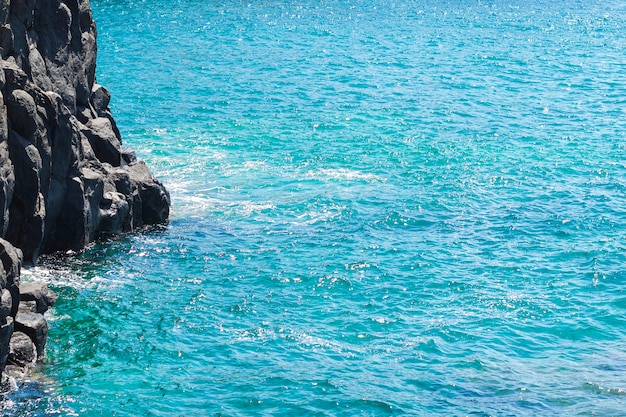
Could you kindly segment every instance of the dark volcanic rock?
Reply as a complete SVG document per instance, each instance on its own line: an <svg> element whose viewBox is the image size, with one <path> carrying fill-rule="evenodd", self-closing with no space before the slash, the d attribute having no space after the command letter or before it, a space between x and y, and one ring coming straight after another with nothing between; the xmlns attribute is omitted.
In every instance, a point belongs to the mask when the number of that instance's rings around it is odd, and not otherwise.
<svg viewBox="0 0 626 417"><path fill-rule="evenodd" d="M103 117L98 117L88 121L81 132L86 136L93 150L96 157L102 162L106 162L115 167L121 166L121 155L120 151L121 145L121 141L114 132L110 119Z"/></svg>
<svg viewBox="0 0 626 417"><path fill-rule="evenodd" d="M37 130L37 106L32 96L29 95L26 91L19 89L15 89L8 95L6 104L8 109L8 113L12 116L10 120L13 130L26 138L30 138Z"/></svg>
<svg viewBox="0 0 626 417"><path fill-rule="evenodd" d="M55 293L51 291L45 283L35 282L31 282L27 283L22 283L19 285L20 297L20 302L35 302L35 312L43 314L57 301L57 297Z"/></svg>
<svg viewBox="0 0 626 417"><path fill-rule="evenodd" d="M0 362L2 365L2 370L3 372L7 362L10 348L9 347L10 340L13 334L14 326L13 318L9 316L10 317L6 317L4 324L0 324Z"/></svg>
<svg viewBox="0 0 626 417"><path fill-rule="evenodd" d="M164 186L152 176L144 163L122 145L122 138L109 109L111 95L107 89L96 83L96 30L88 0L0 0L0 261L0 373L4 368L9 352L9 341L14 328L20 329L32 339L41 357L48 329L41 314L52 302L41 287L28 303L35 303L35 312L20 308L19 273L22 261L33 265L41 253L82 249L92 241L113 234L128 232L146 225L167 222L171 198ZM25 349L15 347L17 363L29 363L30 357L21 336L14 342ZM24 297L32 292L24 290Z"/></svg>
<svg viewBox="0 0 626 417"><path fill-rule="evenodd" d="M4 311L5 307L9 305L8 299L10 298L10 305L9 316L14 317L17 313L20 297L19 291L20 279L20 274L22 259L22 254L20 250L15 248L7 241L0 239L0 261L2 265L0 269L0 288L1 297L0 297L2 308L0 311ZM6 316L0 318L0 324L3 324Z"/></svg>
<svg viewBox="0 0 626 417"><path fill-rule="evenodd" d="M22 332L14 332L10 342L7 363L22 368L33 366L38 359L36 346L29 336Z"/></svg>
<svg viewBox="0 0 626 417"><path fill-rule="evenodd" d="M22 255L20 250L15 248L7 241L0 239L0 341L0 373L4 370L9 352L9 344L14 328L14 319L18 311L20 294L19 293L20 278L21 258Z"/></svg>
<svg viewBox="0 0 626 417"><path fill-rule="evenodd" d="M14 326L15 330L26 334L34 342L37 352L37 358L43 358L44 350L48 335L48 325L42 314L28 311L19 311L16 317Z"/></svg>
<svg viewBox="0 0 626 417"><path fill-rule="evenodd" d="M95 81L96 49L96 31L88 0L30 0L18 1L0 0L0 238L5 238L23 251L25 262L34 263L40 253L82 249L90 242L103 236L130 231L144 225L166 222L169 215L169 196L162 184L153 178L143 162L137 161L132 152L123 148L121 136L109 109L110 92Z"/></svg>

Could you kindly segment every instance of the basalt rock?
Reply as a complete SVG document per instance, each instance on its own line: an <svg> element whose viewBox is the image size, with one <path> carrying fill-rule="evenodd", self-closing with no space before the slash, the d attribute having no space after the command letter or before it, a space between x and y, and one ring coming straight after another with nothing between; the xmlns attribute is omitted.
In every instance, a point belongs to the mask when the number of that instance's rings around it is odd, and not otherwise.
<svg viewBox="0 0 626 417"><path fill-rule="evenodd" d="M146 225L166 222L169 215L169 195L161 183L152 176L144 164L122 147L122 138L109 109L110 95L106 88L96 83L96 31L88 0L30 0L18 1L0 0L0 236L22 250L25 262L33 264L41 253L82 249L90 242L104 236L130 231Z"/></svg>
<svg viewBox="0 0 626 417"><path fill-rule="evenodd" d="M7 241L0 239L0 373L3 371L9 354L9 344L13 333L16 314L17 316L20 300L19 286L20 284L20 273L22 258L22 254L20 250L15 248Z"/></svg>
<svg viewBox="0 0 626 417"><path fill-rule="evenodd" d="M32 311L18 311L14 324L14 328L16 332L21 332L29 336L36 348L38 358L43 358L44 350L48 335L48 326L43 314L31 312Z"/></svg>
<svg viewBox="0 0 626 417"><path fill-rule="evenodd" d="M96 82L96 29L88 0L0 0L0 261L0 372L4 369L9 350L9 341L14 328L19 328L34 341L38 353L42 353L45 329L39 309L44 308L35 302L35 312L20 311L18 321L19 293L19 272L22 261L33 265L40 254L71 250L78 251L94 240L114 234L132 231L145 225L164 223L169 217L170 197L164 186L152 176L144 163L136 158L133 152L123 147L121 135L109 108L110 92ZM30 355L18 360L28 362ZM16 346L26 345L16 340Z"/></svg>
<svg viewBox="0 0 626 417"><path fill-rule="evenodd" d="M9 317L12 327L13 333L9 340L6 362L7 369L17 369L24 373L37 362L43 359L48 333L48 326L43 314L57 301L57 296L49 289L45 283L29 282L19 284L20 298L17 314Z"/></svg>
<svg viewBox="0 0 626 417"><path fill-rule="evenodd" d="M37 347L29 336L24 333L16 331L12 337L9 346L9 352L7 364L21 368L26 368L34 366L38 358L37 353Z"/></svg>
<svg viewBox="0 0 626 417"><path fill-rule="evenodd" d="M19 284L20 298L20 306L19 310L31 311L37 313L43 314L57 301L57 297L55 293L51 291L45 283L35 282L29 282Z"/></svg>

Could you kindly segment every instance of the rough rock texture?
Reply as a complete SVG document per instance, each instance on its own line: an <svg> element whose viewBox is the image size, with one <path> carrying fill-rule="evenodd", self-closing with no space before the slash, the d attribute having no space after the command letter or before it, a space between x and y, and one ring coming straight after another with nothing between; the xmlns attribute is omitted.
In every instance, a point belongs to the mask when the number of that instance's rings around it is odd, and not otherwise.
<svg viewBox="0 0 626 417"><path fill-rule="evenodd" d="M18 369L25 371L44 357L44 351L48 335L48 326L43 314L56 302L57 296L49 289L45 283L37 282L19 284L19 303L17 314L12 318L14 331L9 343L8 356L6 362L7 369Z"/></svg>
<svg viewBox="0 0 626 417"><path fill-rule="evenodd" d="M43 357L44 350L48 335L48 326L43 314L26 311L18 311L15 321L14 328L15 332L21 332L29 336L36 347L38 358Z"/></svg>
<svg viewBox="0 0 626 417"><path fill-rule="evenodd" d="M0 239L0 346L0 372L4 369L9 353L9 343L13 334L15 318L18 311L20 300L19 288L20 282L20 271L22 259L22 254L20 250L15 248L7 241Z"/></svg>
<svg viewBox="0 0 626 417"><path fill-rule="evenodd" d="M27 283L22 283L19 285L20 297L20 310L22 306L31 311L42 314L46 312L57 300L57 297L44 283L31 282Z"/></svg>
<svg viewBox="0 0 626 417"><path fill-rule="evenodd" d="M16 331L11 339L10 346L8 364L21 368L26 368L34 366L37 360L37 349L31 338L23 332Z"/></svg>
<svg viewBox="0 0 626 417"><path fill-rule="evenodd" d="M19 304L19 269L22 261L33 265L41 253L83 249L89 242L105 236L134 230L144 225L166 222L169 215L170 196L160 182L154 179L143 162L137 160L133 152L123 148L119 131L109 109L110 93L96 82L96 30L88 0L0 0L0 257L3 266L0 270L0 373L5 366ZM23 332L40 341L44 338L37 313L19 312L29 324L22 326Z"/></svg>
<svg viewBox="0 0 626 417"><path fill-rule="evenodd" d="M71 249L78 250L99 237L133 230L144 225L165 222L169 214L169 195L163 186L153 178L145 165L122 147L121 136L109 109L110 93L95 81L96 49L96 31L88 0L0 0L0 236L22 250L25 262L34 264L39 254Z"/></svg>

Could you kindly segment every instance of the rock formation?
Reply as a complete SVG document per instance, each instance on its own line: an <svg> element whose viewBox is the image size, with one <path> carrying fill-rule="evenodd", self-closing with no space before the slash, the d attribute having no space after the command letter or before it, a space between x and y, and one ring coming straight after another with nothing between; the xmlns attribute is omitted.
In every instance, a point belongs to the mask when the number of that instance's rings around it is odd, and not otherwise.
<svg viewBox="0 0 626 417"><path fill-rule="evenodd" d="M3 266L0 270L0 373L4 366L8 352L8 341L12 332L19 302L19 269L22 261L33 265L40 254L82 249L90 242L105 236L134 230L144 225L166 222L169 214L169 195L161 183L154 179L143 162L136 159L133 152L123 148L119 131L109 109L110 93L96 82L96 30L88 0L0 0L0 257Z"/></svg>
<svg viewBox="0 0 626 417"><path fill-rule="evenodd" d="M9 345L14 329L14 320L17 315L20 301L19 280L22 257L22 253L5 240L0 239L0 260L1 264L0 271L0 366L1 364L0 372L4 369L9 353Z"/></svg>

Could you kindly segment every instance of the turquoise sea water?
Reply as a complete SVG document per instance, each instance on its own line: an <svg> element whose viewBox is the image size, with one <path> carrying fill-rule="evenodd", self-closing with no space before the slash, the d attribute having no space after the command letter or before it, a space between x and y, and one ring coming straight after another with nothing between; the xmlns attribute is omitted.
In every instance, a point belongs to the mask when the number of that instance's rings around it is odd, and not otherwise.
<svg viewBox="0 0 626 417"><path fill-rule="evenodd" d="M61 296L50 317L51 330L46 362L22 388L4 400L2 411L11 416L382 416L390 415L513 416L626 415L626 5L619 1L311 1L91 0L99 31L98 81L112 91L112 109L124 137L172 192L173 210L169 227L100 243L77 257L50 262L25 273L25 279L47 280Z"/></svg>

